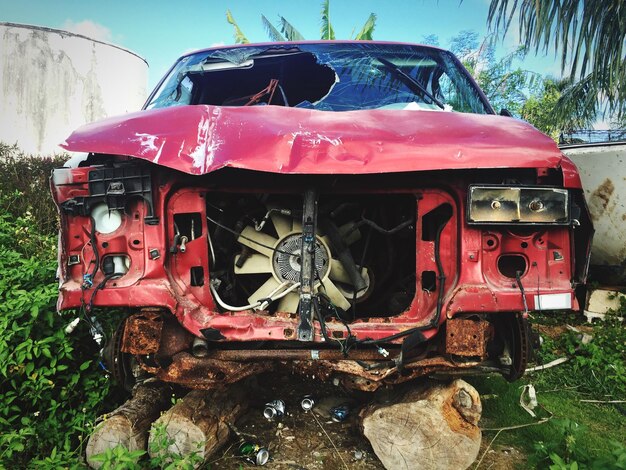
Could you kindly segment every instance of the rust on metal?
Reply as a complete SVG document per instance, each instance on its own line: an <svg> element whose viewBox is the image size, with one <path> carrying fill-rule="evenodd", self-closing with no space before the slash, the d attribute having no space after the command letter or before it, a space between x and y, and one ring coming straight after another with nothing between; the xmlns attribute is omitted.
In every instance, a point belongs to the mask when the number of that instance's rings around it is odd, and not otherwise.
<svg viewBox="0 0 626 470"><path fill-rule="evenodd" d="M181 352L173 357L170 365L166 368L160 368L155 372L158 379L167 382L173 382L192 389L213 389L234 383L247 377L271 370L275 364L271 362L263 362L249 363L215 360L204 358L197 358L186 352Z"/></svg>
<svg viewBox="0 0 626 470"><path fill-rule="evenodd" d="M363 350L351 351L347 358L340 350L336 349L307 350L301 349L272 349L270 350L218 350L210 351L206 358L228 361L236 361L241 362L267 360L331 360L335 361L374 360L382 360L384 359L378 351L374 350Z"/></svg>
<svg viewBox="0 0 626 470"><path fill-rule="evenodd" d="M445 349L447 354L458 356L478 357L483 358L487 356L487 343L489 339L490 327L490 323L482 319L475 320L473 319L462 318L449 320L446 324L446 336Z"/></svg>
<svg viewBox="0 0 626 470"><path fill-rule="evenodd" d="M190 350L195 337L178 323L173 316L171 318L164 321L161 337L161 340L157 355L157 359L166 358L166 360L180 352Z"/></svg>
<svg viewBox="0 0 626 470"><path fill-rule="evenodd" d="M336 358L337 351L329 350L315 351L313 359L310 350L257 350L254 355L244 350L212 351L208 357L196 357L188 352L180 352L174 355L168 363L156 367L143 356L138 356L139 362L143 368L165 382L173 382L192 389L212 389L231 384L250 376L269 371L277 367L287 368L297 375L314 376L323 381L338 380L344 387L355 390L372 392L383 386L399 384L431 373L470 368L479 365L481 361L453 361L441 356L417 359L404 365L401 371L391 360L381 361L379 357L373 360L375 351L353 351L348 358Z"/></svg>
<svg viewBox="0 0 626 470"><path fill-rule="evenodd" d="M163 322L161 311L145 310L131 316L126 320L123 335L121 349L123 352L135 355L146 355L156 353L159 349L162 334Z"/></svg>

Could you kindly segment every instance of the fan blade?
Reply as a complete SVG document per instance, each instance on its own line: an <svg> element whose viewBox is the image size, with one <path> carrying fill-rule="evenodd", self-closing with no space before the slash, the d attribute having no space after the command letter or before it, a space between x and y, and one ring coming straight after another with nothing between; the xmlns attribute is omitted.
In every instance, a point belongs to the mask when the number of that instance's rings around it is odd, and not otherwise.
<svg viewBox="0 0 626 470"><path fill-rule="evenodd" d="M324 288L320 285L319 287L331 300L334 305L339 308L346 311L350 309L351 305L346 299L332 282L330 279L326 279L323 284Z"/></svg>
<svg viewBox="0 0 626 470"><path fill-rule="evenodd" d="M326 235L322 235L318 233L318 238L319 238L324 242L326 246L330 249L331 245L332 247L330 240Z"/></svg>
<svg viewBox="0 0 626 470"><path fill-rule="evenodd" d="M263 299L267 298L280 284L272 275L268 280L255 291L248 299L249 304L254 304Z"/></svg>
<svg viewBox="0 0 626 470"><path fill-rule="evenodd" d="M345 244L350 245L361 239L361 234L359 229L354 227L357 225L353 222L350 222L339 227L338 230L342 237Z"/></svg>
<svg viewBox="0 0 626 470"><path fill-rule="evenodd" d="M280 239L292 231L292 219L279 213L273 212L270 215L270 217L278 235Z"/></svg>
<svg viewBox="0 0 626 470"><path fill-rule="evenodd" d="M295 292L291 292L281 299L280 298L279 304L277 310L283 312L297 313L298 303L299 305L300 296Z"/></svg>
<svg viewBox="0 0 626 470"><path fill-rule="evenodd" d="M266 255L269 259L273 253L273 248L277 241L274 237L261 232L257 232L252 226L246 226L241 233L238 239L239 243L248 247L260 253Z"/></svg>
<svg viewBox="0 0 626 470"><path fill-rule="evenodd" d="M293 219L292 224L292 231L301 232L302 232L302 224L301 220L297 219Z"/></svg>
<svg viewBox="0 0 626 470"><path fill-rule="evenodd" d="M239 254L235 259L235 265L234 270L235 274L248 274L271 273L272 269L270 258L262 254L252 254L246 258L242 266L240 267L237 266L237 262L241 256Z"/></svg>
<svg viewBox="0 0 626 470"><path fill-rule="evenodd" d="M340 261L336 259L331 259L331 267L329 275L329 278L336 281L352 285L352 283L348 274L343 265Z"/></svg>

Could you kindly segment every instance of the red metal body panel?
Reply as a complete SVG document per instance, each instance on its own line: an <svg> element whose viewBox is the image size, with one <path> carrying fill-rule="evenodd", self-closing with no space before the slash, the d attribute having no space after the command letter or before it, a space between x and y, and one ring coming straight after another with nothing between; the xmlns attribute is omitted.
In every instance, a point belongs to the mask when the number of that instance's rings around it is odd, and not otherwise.
<svg viewBox="0 0 626 470"><path fill-rule="evenodd" d="M232 382L273 367L273 361L292 361L293 370L326 379L335 375L344 386L369 391L436 371L474 367L484 361L513 380L522 374L529 354L525 315L546 299L559 308L579 307L573 292L586 273L575 253L587 253L592 230L582 198L581 182L575 165L559 151L554 141L523 121L504 116L441 111L381 109L334 112L271 105L235 107L192 105L152 109L104 120L78 128L62 145L67 151L91 153L81 167L54 170L50 185L61 216L59 247L60 285L58 308L126 307L135 312L123 327L120 352L134 355L141 367L158 378L200 389ZM304 245L304 225L318 216L296 208L307 187L316 188L322 222L320 236L330 236L332 260L357 270L356 260L339 257L344 253L361 253L358 269L372 283L365 289L354 286L353 303L335 310L325 315L317 303L312 342L298 347L300 316L290 304L264 304L263 278L233 280L255 248L242 242L244 230L260 232L273 247L248 239L279 257L281 242L298 232ZM511 217L507 223L468 224L468 187L488 183L500 186L568 187L568 226L554 220L528 226ZM98 233L96 204L117 212L121 224L110 233ZM369 223L366 240L332 242L334 222L348 226L345 237ZM260 266L241 274L279 276L280 259L264 257ZM288 219L268 230L262 226L276 209ZM324 292L338 278L317 276ZM377 244L378 256L365 257L373 231L372 245ZM245 342L261 342L263 349L250 350ZM194 352L196 341L208 347L202 354ZM301 252L287 252L299 265ZM235 342L222 352L219 342ZM123 259L124 269L108 265ZM494 112L480 91L487 112ZM108 361L120 365L123 355ZM346 340L324 345L325 339ZM363 367L362 359L377 367ZM341 206L348 220L341 219Z"/></svg>
<svg viewBox="0 0 626 470"><path fill-rule="evenodd" d="M127 275L90 299L91 291L81 289L82 274L90 270L89 260L94 256L89 248L81 249L88 241L88 217L80 225L75 218L70 224L66 216L62 216L61 291L58 307L62 309L75 308L92 299L94 306L125 307L162 307L174 313L185 328L196 335L206 328L214 328L230 341L263 340L295 340L297 315L279 312L273 315L252 311L219 313L208 288L210 272L204 286L190 286L188 273L192 266L208 266L208 248L206 242L206 223L202 228L202 235L188 244L186 253L168 254L168 247L173 237L173 216L178 213L199 212L204 220L206 189L184 188L171 193L173 183L163 186L155 201L155 213L167 223L156 226L143 223L143 204L138 204L129 210L134 216L125 222L125 226L110 235L98 234L100 257L125 251L131 259L131 269ZM499 273L496 265L500 253L519 253L527 259L528 270L522 274L522 281L526 288L526 304L533 309L535 295L549 293L569 293L576 305L570 281L572 274L572 260L569 254L570 234L568 227L555 227L529 235L510 232L504 228L486 230L468 225L464 221L465 207L463 188L457 187L454 196L443 190L419 190L415 194L421 200L420 213L424 214L441 204L448 202L454 207L453 217L441 234L441 258L448 277L445 284L446 294L440 323L461 313L488 313L518 311L524 310L524 302L516 281ZM382 338L412 327L429 324L436 310L436 295L423 289L418 276L415 299L403 314L393 317L375 317L351 323L351 331L358 338ZM89 168L71 169L71 183L54 187L57 203L72 195L79 194ZM436 269L432 241L424 241L418 236L416 240L416 266L419 271ZM68 255L81 250L84 264L66 267ZM328 330L343 335L346 329L340 322L328 321ZM157 259L150 259L148 253L155 247L162 255ZM104 277L99 271L94 280L96 286ZM426 337L434 336L436 328L425 332ZM563 257L555 261L553 251L558 251ZM321 333L317 328L316 341L323 341ZM417 225L422 220L418 213Z"/></svg>
<svg viewBox="0 0 626 470"><path fill-rule="evenodd" d="M429 111L367 110L343 112L329 112L273 106L253 107L224 107L196 105L150 110L108 119L82 127L73 133L62 146L67 150L129 156L143 159L177 170L196 175L205 174L226 167L277 173L306 174L366 174L455 169L498 168L563 168L564 187L580 188L580 180L571 162L562 155L554 141L524 122L501 116Z"/></svg>

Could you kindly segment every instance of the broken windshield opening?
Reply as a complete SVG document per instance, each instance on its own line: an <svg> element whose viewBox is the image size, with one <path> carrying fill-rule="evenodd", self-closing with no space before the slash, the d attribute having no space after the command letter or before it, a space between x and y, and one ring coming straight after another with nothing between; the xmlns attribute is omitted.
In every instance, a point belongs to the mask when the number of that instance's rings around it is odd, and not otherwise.
<svg viewBox="0 0 626 470"><path fill-rule="evenodd" d="M477 113L492 112L467 74L449 52L422 46L364 43L334 43L262 46L249 46L200 52L181 58L149 100L146 109L183 105L253 106L272 105L305 108L329 111L343 111L363 109L396 109L449 110Z"/></svg>

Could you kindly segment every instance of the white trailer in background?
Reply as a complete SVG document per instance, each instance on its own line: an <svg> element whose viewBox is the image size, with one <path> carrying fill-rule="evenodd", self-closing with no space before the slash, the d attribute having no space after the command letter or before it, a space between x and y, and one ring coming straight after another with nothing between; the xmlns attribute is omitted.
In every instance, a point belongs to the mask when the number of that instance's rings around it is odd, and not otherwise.
<svg viewBox="0 0 626 470"><path fill-rule="evenodd" d="M589 319L600 317L609 310L618 310L620 306L620 292L626 285L626 142L612 142L569 145L564 145L560 148L578 167L595 230L592 248L590 267L591 279L600 282L603 287L599 289L590 289L588 293L585 313Z"/></svg>

